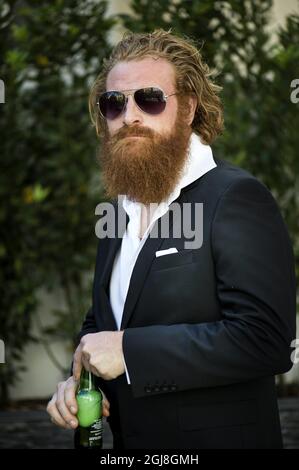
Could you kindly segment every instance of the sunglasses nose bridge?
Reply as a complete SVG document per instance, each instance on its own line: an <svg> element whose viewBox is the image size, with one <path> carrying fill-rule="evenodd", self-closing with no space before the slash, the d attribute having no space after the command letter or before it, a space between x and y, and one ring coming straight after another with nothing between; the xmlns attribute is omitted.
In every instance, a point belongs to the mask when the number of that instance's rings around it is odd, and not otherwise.
<svg viewBox="0 0 299 470"><path fill-rule="evenodd" d="M125 97L125 101L123 109L123 121L128 124L141 120L140 115L140 109L135 100L135 91L131 92L126 92L124 93Z"/></svg>

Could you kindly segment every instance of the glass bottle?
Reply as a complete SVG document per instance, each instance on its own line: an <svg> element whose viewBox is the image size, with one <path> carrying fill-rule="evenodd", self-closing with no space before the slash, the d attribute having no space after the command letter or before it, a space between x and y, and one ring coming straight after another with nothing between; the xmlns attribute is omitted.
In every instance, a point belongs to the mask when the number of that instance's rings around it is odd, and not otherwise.
<svg viewBox="0 0 299 470"><path fill-rule="evenodd" d="M103 431L102 412L102 394L100 390L96 388L95 381L95 377L91 372L86 370L83 368L81 373L80 382L77 392L76 397L78 408L77 417L79 424L75 431L74 442L76 449L102 448L102 435Z"/></svg>

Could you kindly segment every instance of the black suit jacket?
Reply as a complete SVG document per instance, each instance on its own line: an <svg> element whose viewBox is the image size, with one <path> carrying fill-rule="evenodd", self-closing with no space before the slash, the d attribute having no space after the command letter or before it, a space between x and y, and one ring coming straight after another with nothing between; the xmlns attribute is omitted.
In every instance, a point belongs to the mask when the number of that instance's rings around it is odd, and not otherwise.
<svg viewBox="0 0 299 470"><path fill-rule="evenodd" d="M121 328L124 329L123 350L131 381L129 386L125 374L112 381L98 380L111 403L110 427L123 448L173 449L178 448L281 448L282 442L275 386L275 374L284 373L292 367L290 342L296 337L296 289L294 257L288 232L277 205L269 190L248 172L222 160L216 159L217 166L183 189L175 203L203 203L203 243L199 249L185 249L185 237L177 238L148 238L139 255L133 271L125 304ZM88 313L79 337L91 332L117 330L109 299L109 284L113 261L122 241L120 238L99 240L95 271L92 306ZM155 251L176 246L178 253L155 258ZM170 222L171 231L180 222L175 219Z"/></svg>

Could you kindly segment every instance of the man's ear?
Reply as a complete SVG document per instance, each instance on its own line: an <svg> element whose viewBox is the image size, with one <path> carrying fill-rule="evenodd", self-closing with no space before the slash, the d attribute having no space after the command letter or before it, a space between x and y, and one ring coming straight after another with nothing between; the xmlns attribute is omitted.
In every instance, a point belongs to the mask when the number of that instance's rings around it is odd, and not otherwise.
<svg viewBox="0 0 299 470"><path fill-rule="evenodd" d="M186 120L190 127L193 121L197 105L197 98L195 94L189 94L187 98L187 107L188 111L186 116Z"/></svg>

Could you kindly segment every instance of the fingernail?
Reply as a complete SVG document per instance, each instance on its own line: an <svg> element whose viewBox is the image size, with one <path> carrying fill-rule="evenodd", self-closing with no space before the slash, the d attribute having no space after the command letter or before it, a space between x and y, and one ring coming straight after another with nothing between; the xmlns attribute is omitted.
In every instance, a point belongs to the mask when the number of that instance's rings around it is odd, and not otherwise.
<svg viewBox="0 0 299 470"><path fill-rule="evenodd" d="M76 422L75 421L71 421L70 423L72 427L76 426Z"/></svg>
<svg viewBox="0 0 299 470"><path fill-rule="evenodd" d="M77 413L76 412L76 408L72 406L70 409L73 414Z"/></svg>

